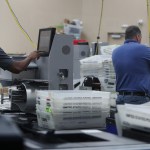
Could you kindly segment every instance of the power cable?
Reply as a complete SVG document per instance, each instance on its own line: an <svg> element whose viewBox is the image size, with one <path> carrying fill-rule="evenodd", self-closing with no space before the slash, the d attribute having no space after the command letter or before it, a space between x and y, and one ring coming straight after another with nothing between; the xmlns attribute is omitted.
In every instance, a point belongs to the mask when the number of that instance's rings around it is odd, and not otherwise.
<svg viewBox="0 0 150 150"><path fill-rule="evenodd" d="M33 47L36 48L36 46L34 42L32 40L28 34L22 26L19 21L11 7L9 1L7 0L5 0L12 15L16 23L21 30L22 32L25 36L30 42Z"/></svg>
<svg viewBox="0 0 150 150"><path fill-rule="evenodd" d="M147 0L147 11L148 23L148 27L149 39L149 45L150 43L150 13L149 0Z"/></svg>
<svg viewBox="0 0 150 150"><path fill-rule="evenodd" d="M102 18L103 14L103 10L104 0L102 0L101 6L100 17L99 25L97 39L96 46L94 55L98 55L99 46L99 42L101 30Z"/></svg>

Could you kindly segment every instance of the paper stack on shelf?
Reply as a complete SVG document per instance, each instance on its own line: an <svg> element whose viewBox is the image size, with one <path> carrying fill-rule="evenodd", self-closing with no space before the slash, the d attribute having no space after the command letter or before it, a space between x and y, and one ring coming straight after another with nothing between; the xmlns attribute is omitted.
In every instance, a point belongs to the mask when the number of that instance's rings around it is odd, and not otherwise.
<svg viewBox="0 0 150 150"><path fill-rule="evenodd" d="M49 129L61 130L68 129L80 129L101 128L105 128L106 122L106 117L108 117L110 112L110 92L80 90L54 90L52 91L48 90L46 91L37 91L37 97L36 102L37 100L36 108L38 123L39 126L42 127Z"/></svg>
<svg viewBox="0 0 150 150"><path fill-rule="evenodd" d="M111 56L114 49L120 46L121 45L119 45L113 44L115 45L111 45L101 46L101 49L100 50L102 55L110 55Z"/></svg>
<svg viewBox="0 0 150 150"><path fill-rule="evenodd" d="M83 79L83 77L94 75L92 76L98 77L101 83L103 91L114 92L115 90L115 83L116 81L114 68L112 62L112 58L108 55L96 55L94 56L93 56L80 60L80 75Z"/></svg>
<svg viewBox="0 0 150 150"><path fill-rule="evenodd" d="M114 92L115 90L116 85L115 87L116 83L115 85L116 81L116 77L114 69L112 62L112 60L113 59L109 58L108 59L103 61L103 71L104 75L103 73L104 78L104 82L103 87L104 85L104 90L107 91Z"/></svg>
<svg viewBox="0 0 150 150"><path fill-rule="evenodd" d="M149 112L150 108L150 102L147 103L139 105L128 104L122 105L117 105L117 108L120 122L122 127L126 127L133 128L146 131L150 132L150 110Z"/></svg>
<svg viewBox="0 0 150 150"><path fill-rule="evenodd" d="M93 55L95 56L88 57L81 60L80 61L80 74L81 78L87 76L94 75L92 76L98 77L103 75L103 66L102 62L107 59L107 57L105 58L104 56L98 55Z"/></svg>

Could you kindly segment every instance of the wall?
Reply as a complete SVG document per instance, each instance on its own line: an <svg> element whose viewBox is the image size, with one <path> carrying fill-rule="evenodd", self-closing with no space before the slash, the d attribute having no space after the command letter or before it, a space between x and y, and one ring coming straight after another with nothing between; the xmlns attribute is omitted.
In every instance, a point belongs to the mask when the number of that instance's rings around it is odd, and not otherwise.
<svg viewBox="0 0 150 150"><path fill-rule="evenodd" d="M121 27L123 24L134 25L132 24L137 25L138 20L141 19L144 21L144 24L140 27L142 31L142 42L148 44L149 44L148 34L147 7L146 0L104 0L103 11L102 21L100 33L100 41L104 42L108 40L108 33L118 32L119 33L124 33L125 29ZM88 37L89 41L96 41L97 39L98 30L99 26L100 19L101 9L102 0L83 0L82 9L82 19L84 23L84 38Z"/></svg>
<svg viewBox="0 0 150 150"><path fill-rule="evenodd" d="M102 0L9 0L10 4L22 26L27 32L30 36L36 45L37 44L39 28L49 27L50 26L54 26L62 23L64 18L73 19L75 18L83 20L83 31L82 38L86 39L90 42L97 40L100 19ZM124 24L132 25L130 24L137 24L138 19L143 19L144 23L141 27L143 40L142 38L142 43L148 43L149 45L148 31L147 6L146 1L140 0L104 0L102 22L100 30L100 41L104 42L108 41L108 33L112 33L114 32L118 33L122 33L125 31L121 26ZM0 3L0 46L8 53L28 53L36 48L32 46L28 39L24 35L19 28L15 22L9 10L5 0L1 0Z"/></svg>
<svg viewBox="0 0 150 150"><path fill-rule="evenodd" d="M17 17L23 27L30 36L36 45L37 44L39 27L40 28L42 28L51 26L55 26L62 23L64 19L64 18L75 19L73 18L78 18L80 19L82 13L81 12L82 5L81 4L81 0L9 0L9 2ZM0 3L0 46L8 53L28 53L32 50L36 49L23 34L20 29L15 22L11 14L5 1L6 0L1 0Z"/></svg>

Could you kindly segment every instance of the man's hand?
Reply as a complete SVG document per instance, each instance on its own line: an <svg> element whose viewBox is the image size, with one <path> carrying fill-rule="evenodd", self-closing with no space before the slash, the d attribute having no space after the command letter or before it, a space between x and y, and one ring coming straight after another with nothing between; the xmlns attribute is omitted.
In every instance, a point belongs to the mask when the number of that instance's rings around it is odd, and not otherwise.
<svg viewBox="0 0 150 150"><path fill-rule="evenodd" d="M38 51L34 51L30 53L27 57L31 59L32 60L39 59L40 57L40 53L36 52Z"/></svg>

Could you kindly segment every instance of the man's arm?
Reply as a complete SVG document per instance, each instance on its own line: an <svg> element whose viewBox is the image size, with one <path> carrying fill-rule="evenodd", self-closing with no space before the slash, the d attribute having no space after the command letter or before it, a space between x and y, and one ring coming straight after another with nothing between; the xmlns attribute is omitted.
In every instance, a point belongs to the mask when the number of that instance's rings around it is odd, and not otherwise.
<svg viewBox="0 0 150 150"><path fill-rule="evenodd" d="M40 56L40 54L36 51L34 51L30 53L24 60L18 61L13 61L12 65L11 66L9 71L13 73L16 73L17 74L26 69L30 63L32 61L39 58Z"/></svg>

